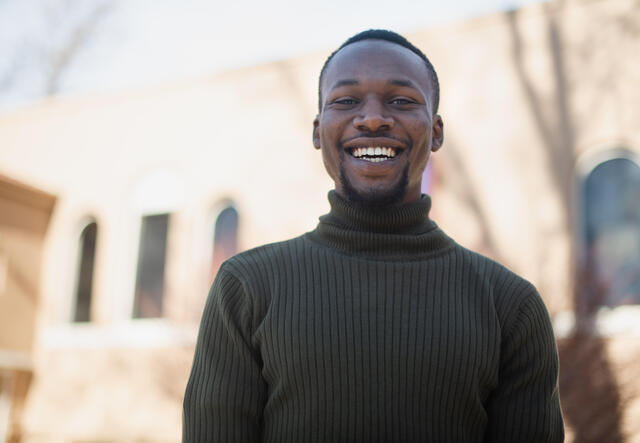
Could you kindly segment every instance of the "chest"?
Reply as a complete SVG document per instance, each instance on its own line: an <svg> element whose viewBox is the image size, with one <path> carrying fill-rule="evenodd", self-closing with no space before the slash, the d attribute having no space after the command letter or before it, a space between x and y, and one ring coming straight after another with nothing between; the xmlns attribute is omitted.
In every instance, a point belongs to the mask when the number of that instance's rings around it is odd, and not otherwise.
<svg viewBox="0 0 640 443"><path fill-rule="evenodd" d="M446 381L472 386L475 393L484 398L496 381L499 363L500 329L488 295L482 292L482 284L469 284L469 276L449 276L445 270L418 264L405 265L360 263L326 264L322 268L332 269L330 273L318 274L300 263L292 270L298 278L272 280L271 299L257 333L264 364L263 376L271 385L282 385L282 380L299 380L301 385L318 389L340 383L351 389L350 383L390 391L400 389L398 383L405 383L404 389L412 389L414 381L419 381L421 388L433 393Z"/></svg>

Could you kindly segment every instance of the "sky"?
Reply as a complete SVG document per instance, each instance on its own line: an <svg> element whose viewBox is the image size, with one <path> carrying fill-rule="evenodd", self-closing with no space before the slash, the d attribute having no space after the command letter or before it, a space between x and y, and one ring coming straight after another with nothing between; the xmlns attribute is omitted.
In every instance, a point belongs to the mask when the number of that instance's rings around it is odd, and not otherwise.
<svg viewBox="0 0 640 443"><path fill-rule="evenodd" d="M195 0L0 0L0 110L4 111L30 104L43 98L54 57L79 23L87 22L87 17L101 4L104 8L61 73L56 84L56 94L79 95L90 93L113 92L169 83L227 70L320 51L330 51L351 35L367 28L384 28L406 33L538 2L540 0L469 0L465 1L401 0L325 0L319 3L300 0L281 0L261 1L237 0L228 2Z"/></svg>

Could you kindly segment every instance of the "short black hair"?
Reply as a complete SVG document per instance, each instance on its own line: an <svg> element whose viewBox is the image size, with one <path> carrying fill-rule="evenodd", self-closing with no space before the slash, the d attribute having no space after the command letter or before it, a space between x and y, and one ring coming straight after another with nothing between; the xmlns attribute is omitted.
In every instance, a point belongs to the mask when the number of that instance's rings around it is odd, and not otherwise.
<svg viewBox="0 0 640 443"><path fill-rule="evenodd" d="M408 49L420 57L424 61L430 76L433 98L433 112L436 114L439 106L439 98L440 94L438 76L433 66L424 53L410 42L403 36L392 31L379 29L371 29L361 32L351 37L347 40L337 49L328 56L320 72L318 89L319 113L322 109L321 85L323 77L329 63L336 54L343 48L354 43L365 40L381 40L390 42L401 46Z"/></svg>

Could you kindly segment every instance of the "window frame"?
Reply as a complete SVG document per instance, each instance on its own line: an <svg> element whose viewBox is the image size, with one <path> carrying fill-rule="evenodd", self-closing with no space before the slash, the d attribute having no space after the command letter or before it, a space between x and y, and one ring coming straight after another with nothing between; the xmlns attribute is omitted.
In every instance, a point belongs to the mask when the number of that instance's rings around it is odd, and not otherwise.
<svg viewBox="0 0 640 443"><path fill-rule="evenodd" d="M610 308L600 304L592 315L581 316L578 311L579 295L578 280L586 264L586 223L583 219L584 209L584 184L592 172L600 165L610 160L621 159L631 160L640 168L640 153L625 147L629 143L617 143L607 145L584 153L578 158L575 169L572 211L573 218L571 239L573 246L573 264L572 268L573 282L573 307L572 311L559 312L553 319L554 329L558 338L567 336L576 329L585 330L598 336L609 337L622 334L640 337L640 304L634 305L623 305Z"/></svg>

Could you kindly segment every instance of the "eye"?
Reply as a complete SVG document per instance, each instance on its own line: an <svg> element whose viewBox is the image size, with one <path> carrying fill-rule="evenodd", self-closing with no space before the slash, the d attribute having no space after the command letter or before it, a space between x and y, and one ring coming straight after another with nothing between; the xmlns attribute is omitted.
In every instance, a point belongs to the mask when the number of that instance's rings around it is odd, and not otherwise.
<svg viewBox="0 0 640 443"><path fill-rule="evenodd" d="M390 100L389 104L399 105L403 105L413 104L417 103L413 100L407 98L401 97L400 97Z"/></svg>
<svg viewBox="0 0 640 443"><path fill-rule="evenodd" d="M333 104L348 106L352 106L357 104L359 102L355 99L350 97L344 97L346 98L341 98L333 101Z"/></svg>

